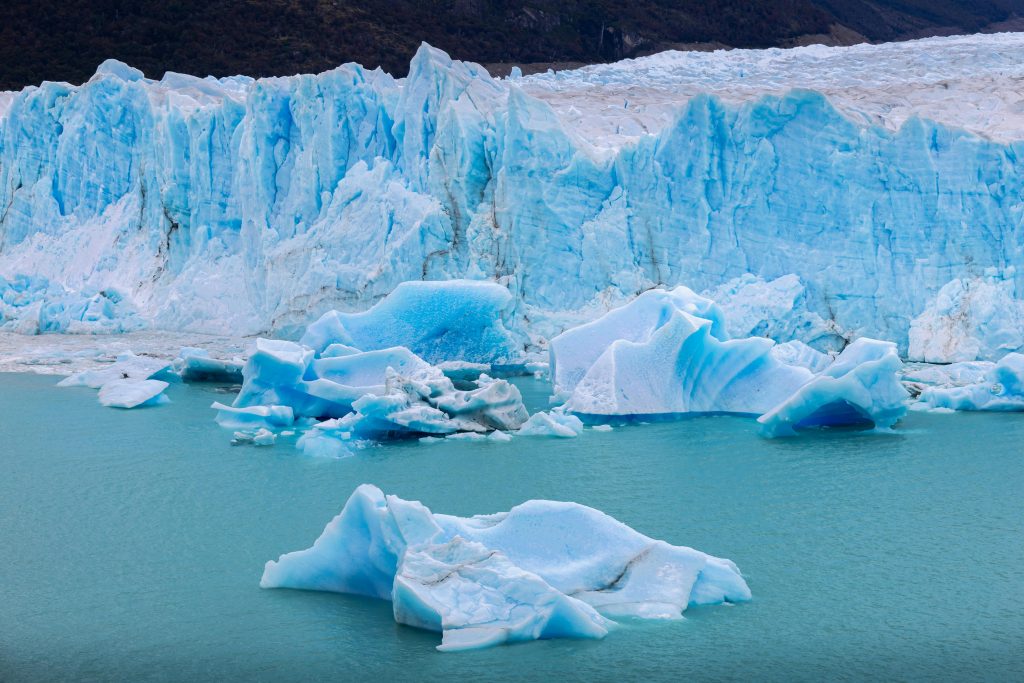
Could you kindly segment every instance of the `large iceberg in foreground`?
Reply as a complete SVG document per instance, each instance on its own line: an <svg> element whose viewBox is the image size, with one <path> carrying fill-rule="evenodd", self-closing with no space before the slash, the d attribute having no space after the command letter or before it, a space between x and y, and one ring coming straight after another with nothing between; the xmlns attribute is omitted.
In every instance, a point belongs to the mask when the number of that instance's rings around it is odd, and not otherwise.
<svg viewBox="0 0 1024 683"><path fill-rule="evenodd" d="M267 563L260 584L263 588L291 588L348 593L392 600L395 619L400 623L442 632L441 650L462 650L518 641L557 637L602 638L614 617L634 617L658 619L678 618L689 605L746 601L752 594L733 562L646 537L597 510L574 503L532 500L503 513L465 518L435 514L420 503L384 495L378 488L364 484L356 489L340 514L329 523L312 547Z"/></svg>
<svg viewBox="0 0 1024 683"><path fill-rule="evenodd" d="M764 436L774 437L790 435L803 428L865 424L880 428L889 428L906 413L909 394L900 381L898 373L902 366L894 343L861 338L855 341L842 352L831 365L798 390L786 400L759 418Z"/></svg>
<svg viewBox="0 0 1024 683"><path fill-rule="evenodd" d="M932 386L923 388L915 409L944 409L962 411L1024 411L1024 354L1009 353L993 366L989 367L979 379L961 386ZM977 374L977 368L973 364L967 368L969 374Z"/></svg>

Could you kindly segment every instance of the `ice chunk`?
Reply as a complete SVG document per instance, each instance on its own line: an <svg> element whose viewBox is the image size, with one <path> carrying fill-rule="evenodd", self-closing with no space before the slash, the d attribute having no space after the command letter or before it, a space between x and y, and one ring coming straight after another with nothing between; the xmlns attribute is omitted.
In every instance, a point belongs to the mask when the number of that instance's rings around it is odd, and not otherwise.
<svg viewBox="0 0 1024 683"><path fill-rule="evenodd" d="M519 390L504 380L496 380L484 375L476 382L477 388L466 391L456 390L451 381L432 368L429 374L406 378L389 368L384 392L380 395L368 394L353 403L354 413L343 418L341 422L349 429L362 435L376 438L399 435L433 434L438 435L460 432L486 432L497 429L506 430L518 428L528 417Z"/></svg>
<svg viewBox="0 0 1024 683"><path fill-rule="evenodd" d="M328 420L318 424L303 434L296 443L296 447L306 455L314 457L331 458L340 458L349 456L353 454L348 444L347 432L342 429L338 420Z"/></svg>
<svg viewBox="0 0 1024 683"><path fill-rule="evenodd" d="M519 568L501 553L474 542L456 537L442 544L407 548L396 575L392 597L396 622L443 633L440 651L476 649L505 643L557 637L602 638L608 633L608 622L589 605L553 588L537 575Z"/></svg>
<svg viewBox="0 0 1024 683"><path fill-rule="evenodd" d="M174 363L174 369L185 382L212 382L238 384L243 383L243 373L244 361L237 359L215 359L210 357L209 352L204 349L188 347L183 347Z"/></svg>
<svg viewBox="0 0 1024 683"><path fill-rule="evenodd" d="M308 327L300 342L320 353L333 344L343 344L365 350L373 350L404 345L427 362L460 361L475 363L507 363L516 361L522 356L521 343L507 328L505 322L512 305L512 296L507 288L492 282L464 280L451 280L442 282L409 281L401 283L384 299L363 313L345 313L330 311Z"/></svg>
<svg viewBox="0 0 1024 683"><path fill-rule="evenodd" d="M1024 302L1015 298L1014 270L1012 267L1001 273L992 269L984 278L963 278L953 280L941 288L935 298L919 316L913 319L910 327L908 359L937 363L980 360L997 360L1008 352L1020 350L1024 345Z"/></svg>
<svg viewBox="0 0 1024 683"><path fill-rule="evenodd" d="M261 428L254 434L253 443L257 446L268 446L273 445L276 441L276 435L272 432L265 428Z"/></svg>
<svg viewBox="0 0 1024 683"><path fill-rule="evenodd" d="M948 409L962 411L1024 411L1024 354L1010 353L988 369L978 381L959 386L936 386L924 388L920 395L920 403L914 405L929 409Z"/></svg>
<svg viewBox="0 0 1024 683"><path fill-rule="evenodd" d="M215 401L210 407L218 411L216 421L223 427L231 429L267 429L271 430L291 426L294 422L294 414L291 407L278 405L258 406L239 408L224 405Z"/></svg>
<svg viewBox="0 0 1024 683"><path fill-rule="evenodd" d="M613 310L594 321L568 330L550 340L550 370L556 395L567 395L573 391L591 368L612 344L619 341L645 343L679 311L709 321L709 334L720 340L726 339L724 316L718 306L711 300L696 294L683 285L671 290L656 289L645 292L627 304Z"/></svg>
<svg viewBox="0 0 1024 683"><path fill-rule="evenodd" d="M779 343L772 347L771 352L774 357L785 364L805 368L816 374L825 370L832 361L832 357L815 349L800 341L795 340L790 342Z"/></svg>
<svg viewBox="0 0 1024 683"><path fill-rule="evenodd" d="M733 562L644 536L599 511L579 504L532 500L503 513L466 518L435 514L420 503L387 496L374 486L362 485L352 494L341 513L331 521L311 548L287 554L266 564L260 586L322 590L392 599L396 621L442 632L442 650L468 649L512 641L551 637L603 638L610 624L609 617L678 618L689 605L750 600L750 590Z"/></svg>
<svg viewBox="0 0 1024 683"><path fill-rule="evenodd" d="M790 397L759 418L762 434L769 437L788 436L803 428L865 424L880 428L889 428L906 413L909 394L899 381L898 373L902 366L894 343L861 338L849 345L826 370L798 390Z"/></svg>
<svg viewBox="0 0 1024 683"><path fill-rule="evenodd" d="M100 388L98 396L99 401L103 406L122 408L131 408L156 405L169 402L169 399L162 393L168 386L167 382L156 380L117 379L107 382Z"/></svg>
<svg viewBox="0 0 1024 683"><path fill-rule="evenodd" d="M550 436L566 438L576 437L583 432L583 424L579 417L559 411L539 411L530 417L516 433L523 436Z"/></svg>
<svg viewBox="0 0 1024 683"><path fill-rule="evenodd" d="M84 386L96 389L103 387L106 383L117 380L145 380L154 378L170 370L170 363L164 360L152 358L137 356L129 352L118 356L117 361L108 367L94 370L87 370L70 376L60 381L57 386L63 387Z"/></svg>
<svg viewBox="0 0 1024 683"><path fill-rule="evenodd" d="M568 411L589 415L643 415L723 412L760 415L787 397L812 377L811 371L781 363L770 354L773 342L762 338L722 341L713 334L714 322L672 309L645 338L630 334L636 341L621 339L613 341L586 371L563 407Z"/></svg>

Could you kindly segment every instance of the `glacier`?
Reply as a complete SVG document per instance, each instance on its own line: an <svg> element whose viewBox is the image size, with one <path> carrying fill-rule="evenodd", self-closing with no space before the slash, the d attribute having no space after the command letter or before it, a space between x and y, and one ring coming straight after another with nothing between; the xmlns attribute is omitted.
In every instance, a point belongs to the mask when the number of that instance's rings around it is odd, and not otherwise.
<svg viewBox="0 0 1024 683"><path fill-rule="evenodd" d="M982 278L993 268L1020 289L1024 272L1014 272L1024 235L1024 114L1015 82L1024 76L1024 34L997 34L836 48L676 52L575 70L500 80L424 44L403 80L350 63L322 74L277 78L200 78L171 73L152 80L126 65L109 60L82 86L48 82L0 97L0 278L48 284L2 295L19 301L0 309L0 324L27 332L131 328L296 338L306 323L331 310L360 315L404 282L468 279L500 283L511 292L506 325L527 353L543 354L547 340L658 285L719 294L750 333L835 351L859 336L894 340L903 356L910 351L909 329L950 281ZM953 354L996 360L1013 344L982 342ZM61 312L52 319L35 314L55 300Z"/></svg>
<svg viewBox="0 0 1024 683"><path fill-rule="evenodd" d="M365 484L358 487L311 548L286 554L266 564L260 583L261 587L331 591L391 600L396 622L443 633L439 651L455 651L544 638L603 638L619 618L676 619L688 606L751 600L751 591L733 562L647 537L605 514L577 503L531 500L502 513L464 518L433 513L421 503L385 495L377 487Z"/></svg>

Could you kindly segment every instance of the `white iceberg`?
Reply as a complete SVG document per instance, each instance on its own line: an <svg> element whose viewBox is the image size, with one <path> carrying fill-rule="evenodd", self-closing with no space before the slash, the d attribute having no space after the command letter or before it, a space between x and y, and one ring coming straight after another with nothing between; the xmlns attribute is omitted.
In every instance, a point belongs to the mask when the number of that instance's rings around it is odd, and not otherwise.
<svg viewBox="0 0 1024 683"><path fill-rule="evenodd" d="M465 518L434 514L422 504L387 496L374 486L362 485L356 489L340 514L331 521L311 548L287 554L267 563L260 583L263 588L291 588L349 593L391 600L397 622L442 632L441 650L462 650L524 640L559 637L602 638L614 617L677 619L689 605L746 601L752 594L733 562L644 536L597 510L579 504L532 500L503 513Z"/></svg>
<svg viewBox="0 0 1024 683"><path fill-rule="evenodd" d="M977 381L958 386L933 386L924 388L914 409L930 409L968 411L1024 411L1024 354L1009 353L993 366L989 367Z"/></svg>
<svg viewBox="0 0 1024 683"><path fill-rule="evenodd" d="M242 384L244 362L239 359L218 359L212 358L207 350L193 347L183 347L173 365L174 369L184 382L212 382L236 384Z"/></svg>
<svg viewBox="0 0 1024 683"><path fill-rule="evenodd" d="M231 429L264 429L273 430L291 426L294 422L294 412L290 406L275 405L255 406L240 408L225 405L215 401L210 407L218 411L215 421L223 427Z"/></svg>
<svg viewBox="0 0 1024 683"><path fill-rule="evenodd" d="M474 382L463 382L461 390L440 370L404 347L392 347L364 352L346 346L341 354L317 358L314 349L294 342L259 339L243 370L244 384L234 403L236 409L243 410L260 406L288 406L296 416L320 420L343 419L343 430L374 438L517 429L528 417L519 390L508 382L481 374ZM301 450L319 449L318 440L311 436L299 442ZM336 342L329 342L324 348L338 347ZM325 323L324 317L315 326Z"/></svg>
<svg viewBox="0 0 1024 683"><path fill-rule="evenodd" d="M861 338L849 345L826 370L801 387L787 399L758 419L763 436L774 437L792 435L802 428L863 424L888 429L906 413L909 394L900 382L898 374L902 366L894 343Z"/></svg>
<svg viewBox="0 0 1024 683"><path fill-rule="evenodd" d="M161 405L171 400L162 392L169 386L167 382L156 380L144 380L120 379L107 382L99 389L98 396L99 401L103 406L129 409L144 406Z"/></svg>
<svg viewBox="0 0 1024 683"><path fill-rule="evenodd" d="M719 307L711 300L696 294L686 287L680 286L671 290L655 289L644 292L628 303L612 310L592 322L574 327L551 339L549 345L551 378L556 396L570 394L583 379L590 369L613 343L621 341L644 343L677 312L683 312L709 321L711 335L721 340L727 339L724 316Z"/></svg>
<svg viewBox="0 0 1024 683"><path fill-rule="evenodd" d="M781 363L770 354L773 342L762 338L722 341L714 335L715 322L674 309L659 317L643 338L633 328L627 328L628 337L613 340L586 371L563 406L567 411L594 416L708 413L762 414L785 399L813 377L809 370ZM561 364L568 351L563 347L552 363ZM583 364L570 355L576 368Z"/></svg>
<svg viewBox="0 0 1024 683"><path fill-rule="evenodd" d="M95 389L99 389L109 382L117 380L134 380L138 381L156 378L169 371L171 364L164 360L140 356L128 352L117 356L117 362L103 368L83 371L67 377L60 381L57 386L64 387L84 386Z"/></svg>
<svg viewBox="0 0 1024 683"><path fill-rule="evenodd" d="M561 411L540 411L532 415L517 431L517 435L528 436L551 436L565 438L577 437L583 432L584 426L581 420L577 416Z"/></svg>

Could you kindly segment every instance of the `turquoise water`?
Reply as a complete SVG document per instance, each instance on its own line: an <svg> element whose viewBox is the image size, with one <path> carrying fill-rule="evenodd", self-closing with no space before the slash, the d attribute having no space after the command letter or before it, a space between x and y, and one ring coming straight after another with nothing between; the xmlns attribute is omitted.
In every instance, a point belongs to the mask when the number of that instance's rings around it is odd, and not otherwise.
<svg viewBox="0 0 1024 683"><path fill-rule="evenodd" d="M389 444L341 461L308 460L285 443L271 448L232 447L207 406L226 397L211 387L173 386L168 406L126 412L101 407L90 389L54 389L55 377L0 374L0 680L108 679L383 680L661 680L694 677L711 680L916 679L1020 680L1024 675L1024 415L909 415L895 435L844 433L766 442L750 420L714 417L593 432L574 440L518 439L508 444ZM467 653L437 653L438 635L395 625L387 602L321 593L261 590L258 585L264 561L310 544L356 486L364 481L449 514L497 512L531 497L573 500L599 508L646 534L736 560L750 583L755 601L741 606L691 609L683 622L627 625L600 641L548 641ZM532 402L543 401L544 386L532 380L519 382Z"/></svg>

